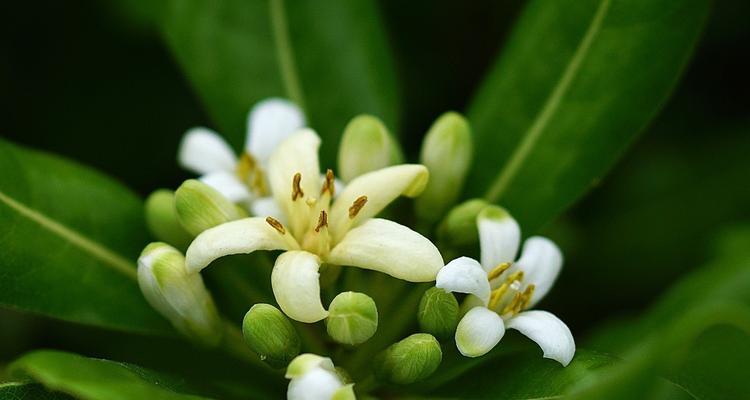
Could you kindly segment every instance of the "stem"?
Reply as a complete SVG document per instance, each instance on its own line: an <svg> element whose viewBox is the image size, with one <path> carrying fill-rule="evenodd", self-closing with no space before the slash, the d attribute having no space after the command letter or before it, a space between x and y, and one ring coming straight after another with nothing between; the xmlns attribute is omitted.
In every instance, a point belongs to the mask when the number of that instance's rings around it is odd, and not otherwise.
<svg viewBox="0 0 750 400"><path fill-rule="evenodd" d="M281 71L282 79L289 98L303 109L306 109L304 98L296 71L297 71L286 19L283 0L270 0L270 16L274 39L276 44L277 56Z"/></svg>
<svg viewBox="0 0 750 400"><path fill-rule="evenodd" d="M260 358L250 350L244 342L241 331L233 324L228 321L224 321L224 338L221 344L221 348L227 354L235 358L248 363L249 364L270 372L278 373L260 360Z"/></svg>

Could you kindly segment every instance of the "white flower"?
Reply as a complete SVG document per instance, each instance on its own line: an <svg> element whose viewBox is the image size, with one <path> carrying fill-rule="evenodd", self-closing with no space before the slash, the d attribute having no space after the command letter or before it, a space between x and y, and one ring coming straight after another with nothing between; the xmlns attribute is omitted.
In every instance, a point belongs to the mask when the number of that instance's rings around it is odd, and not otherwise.
<svg viewBox="0 0 750 400"><path fill-rule="evenodd" d="M289 137L276 149L269 162L269 179L271 190L288 224L283 224L273 217L253 217L226 223L204 231L192 243L186 252L187 268L193 272L200 271L217 258L231 254L250 253L257 250L287 250L276 259L271 278L274 295L281 308L289 317L302 322L312 323L326 318L328 314L320 299L319 269L322 263L353 266L383 272L400 279L415 282L425 282L434 280L443 263L440 253L430 241L413 230L389 220L372 218L400 195L414 197L422 191L428 179L427 169L421 165L397 165L370 172L353 179L336 199L332 202L335 190L333 172L329 170L321 181L317 154L321 139L311 130L305 129Z"/></svg>
<svg viewBox="0 0 750 400"><path fill-rule="evenodd" d="M287 400L354 400L353 384L346 384L337 372L330 358L323 357L308 353L299 355L288 365L285 377L291 380L287 392Z"/></svg>
<svg viewBox="0 0 750 400"><path fill-rule="evenodd" d="M297 106L286 100L275 98L270 98L256 104L249 113L247 121L247 134L244 152L238 157L220 135L209 129L201 127L191 128L183 137L178 153L178 161L185 168L201 175L200 180L214 188L231 201L248 206L253 214L260 215L273 214L275 209L273 200L270 196L266 174L269 157L277 146L286 138L305 124L304 114Z"/></svg>
<svg viewBox="0 0 750 400"><path fill-rule="evenodd" d="M490 205L478 215L477 220L480 240L481 264L472 258L461 257L451 261L439 271L435 285L447 291L470 294L465 301L465 308L470 308L459 323L455 335L457 347L464 356L477 357L485 354L497 345L503 336L506 328L515 329L536 342L542 349L546 358L554 359L565 366L571 361L575 352L575 343L569 328L551 313L544 311L526 311L535 305L551 288L561 268L563 260L561 252L553 242L543 237L531 237L525 241L520 258L513 262L519 247L520 231L518 224L504 209Z"/></svg>

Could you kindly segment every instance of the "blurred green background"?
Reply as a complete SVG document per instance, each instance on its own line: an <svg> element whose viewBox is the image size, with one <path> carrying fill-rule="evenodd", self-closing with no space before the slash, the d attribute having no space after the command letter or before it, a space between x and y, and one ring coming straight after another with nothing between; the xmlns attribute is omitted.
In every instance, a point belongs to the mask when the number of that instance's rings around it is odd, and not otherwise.
<svg viewBox="0 0 750 400"><path fill-rule="evenodd" d="M567 322L581 343L604 321L638 313L660 296L677 279L714 258L717 238L726 231L750 222L750 56L749 1L716 1L703 36L676 90L662 111L608 175L581 202L543 230L559 242L567 257L561 278L543 306ZM185 130L196 125L213 126L197 97L157 33L145 21L145 17L118 3L73 0L64 2L5 2L0 8L5 17L0 38L0 135L15 142L61 154L107 172L144 196L157 187L175 187L189 175L176 166L176 146ZM468 7L459 2L402 2L390 0L380 2L397 67L402 110L401 139L407 155L414 161L423 135L436 116L447 110L463 110L503 42L496 39L507 34L523 3L516 1L484 1ZM35 347L98 350L90 341L81 341L76 326L9 311L0 311L0 365Z"/></svg>

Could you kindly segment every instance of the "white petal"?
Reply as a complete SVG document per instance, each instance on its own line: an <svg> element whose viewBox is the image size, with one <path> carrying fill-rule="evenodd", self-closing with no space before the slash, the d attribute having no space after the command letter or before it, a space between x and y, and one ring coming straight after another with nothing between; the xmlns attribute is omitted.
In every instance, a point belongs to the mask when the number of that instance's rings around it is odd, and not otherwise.
<svg viewBox="0 0 750 400"><path fill-rule="evenodd" d="M349 231L340 243L333 248L326 261L332 264L353 266L383 272L397 278L413 282L422 282L433 281L443 264L442 257L435 245L422 235L404 226L389 220L373 218L367 221L360 226Z"/></svg>
<svg viewBox="0 0 750 400"><path fill-rule="evenodd" d="M297 249L298 246L288 231L282 234L268 224L264 217L252 217L225 223L204 231L195 238L188 248L186 254L186 265L188 272L198 272L207 266L213 261L221 257L234 254L247 254L257 250L276 250Z"/></svg>
<svg viewBox="0 0 750 400"><path fill-rule="evenodd" d="M206 128L198 127L187 131L180 144L178 152L178 161L182 167L199 174L205 174L217 171L224 171L233 172L237 163L237 158L234 152L222 137L215 132Z"/></svg>
<svg viewBox="0 0 750 400"><path fill-rule="evenodd" d="M563 366L567 366L573 358L575 351L575 343L572 335L567 325L552 314L545 311L533 310L524 312L508 320L507 325L508 329L515 329L535 342L542 348L544 357L559 361Z"/></svg>
<svg viewBox="0 0 750 400"><path fill-rule="evenodd" d="M223 171L217 171L215 172L209 173L200 177L199 180L215 189L233 203L243 203L250 199L252 196L247 186L238 179L234 173Z"/></svg>
<svg viewBox="0 0 750 400"><path fill-rule="evenodd" d="M287 100L279 98L270 98L257 103L248 114L247 128L246 151L255 157L261 165L265 165L273 152L283 140L299 129L305 126L305 118L302 110L293 103Z"/></svg>
<svg viewBox="0 0 750 400"><path fill-rule="evenodd" d="M254 216L264 217L264 218L269 216L274 218L283 224L287 224L286 216L285 215L274 198L269 196L256 199L252 202L251 211Z"/></svg>
<svg viewBox="0 0 750 400"><path fill-rule="evenodd" d="M485 270L489 272L499 264L501 263L514 261L520 242L520 229L518 224L506 210L497 206L487 206L477 217L477 221L480 241L481 263Z"/></svg>
<svg viewBox="0 0 750 400"><path fill-rule="evenodd" d="M503 337L505 330L503 319L496 313L484 307L474 307L462 318L457 327L455 335L456 345L462 355L469 357L478 357L487 353L495 347Z"/></svg>
<svg viewBox="0 0 750 400"><path fill-rule="evenodd" d="M323 357L312 353L305 353L299 355L292 360L287 367L285 375L286 379L291 379L299 377L311 370L315 368L320 368L335 372L335 368L331 359L327 357Z"/></svg>
<svg viewBox="0 0 750 400"><path fill-rule="evenodd" d="M331 400L336 391L344 385L336 374L327 370L319 368L315 368L300 377L291 380L287 392L287 400Z"/></svg>
<svg viewBox="0 0 750 400"><path fill-rule="evenodd" d="M517 261L516 266L524 272L524 281L535 285L535 289L529 307L533 307L537 302L543 298L553 285L561 269L563 261L562 253L555 243L548 239L543 237L536 236L528 239L524 242L521 258Z"/></svg>
<svg viewBox="0 0 750 400"><path fill-rule="evenodd" d="M376 215L389 204L401 195L409 197L416 197L422 192L429 178L428 169L422 165L414 164L404 164L385 168L359 176L348 183L346 187L333 204L330 220L332 222L331 231L335 242L340 240L350 226L354 226ZM362 196L367 196L367 202L353 219L349 219L349 209L355 200Z"/></svg>
<svg viewBox="0 0 750 400"><path fill-rule="evenodd" d="M321 260L315 255L304 251L287 251L278 257L272 271L271 282L274 295L277 302L286 315L295 320L307 323L317 322L327 317L328 313L323 306L320 297L319 269Z"/></svg>
<svg viewBox="0 0 750 400"><path fill-rule="evenodd" d="M482 300L483 304L486 306L488 302L490 294L490 286L486 272L476 260L468 257L461 257L451 261L447 264L438 272L436 280L436 287L441 288L447 291L460 293L473 294Z"/></svg>

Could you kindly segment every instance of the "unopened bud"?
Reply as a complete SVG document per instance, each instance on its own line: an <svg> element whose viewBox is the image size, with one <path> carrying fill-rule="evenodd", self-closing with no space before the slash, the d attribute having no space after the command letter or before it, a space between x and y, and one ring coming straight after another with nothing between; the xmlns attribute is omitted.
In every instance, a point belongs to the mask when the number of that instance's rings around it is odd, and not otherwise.
<svg viewBox="0 0 750 400"><path fill-rule="evenodd" d="M459 305L453 294L440 288L432 287L424 293L420 302L418 310L418 320L422 331L429 333L441 339L447 339L453 337L459 318Z"/></svg>
<svg viewBox="0 0 750 400"><path fill-rule="evenodd" d="M368 115L361 115L352 119L346 127L342 137L338 155L339 175L346 183L362 174L396 164L400 163L402 158L401 151L397 143L392 137L385 126L378 118Z"/></svg>
<svg viewBox="0 0 750 400"><path fill-rule="evenodd" d="M244 217L240 209L217 191L208 185L197 180L191 179L184 182L177 190L175 194L175 206L180 222L188 232L196 236L202 232L215 226Z"/></svg>
<svg viewBox="0 0 750 400"><path fill-rule="evenodd" d="M375 372L378 378L384 381L399 384L408 384L422 380L430 376L438 367L442 359L442 353L439 343L431 334L419 333L410 336L392 345L377 357L375 363Z"/></svg>
<svg viewBox="0 0 750 400"><path fill-rule="evenodd" d="M336 296L330 304L329 309L329 315L326 321L327 331L330 337L336 341L343 344L354 345L360 344L366 341L375 334L378 324L378 314L376 305L372 298L362 293L350 292L343 292Z"/></svg>
<svg viewBox="0 0 750 400"><path fill-rule="evenodd" d="M438 118L428 132L422 144L420 159L420 163L426 166L430 173L430 179L422 195L416 199L416 212L421 219L431 222L435 222L455 203L460 193L471 162L473 148L470 127L465 118L456 112L448 112Z"/></svg>
<svg viewBox="0 0 750 400"><path fill-rule="evenodd" d="M175 206L175 196L173 191L165 189L159 189L151 194L147 199L145 203L145 217L147 225L150 231L155 238L179 248L187 247L192 239L192 235L186 231L179 221Z"/></svg>
<svg viewBox="0 0 750 400"><path fill-rule="evenodd" d="M300 338L289 319L277 308L268 304L254 304L244 317L242 329L245 342L263 361L276 368L284 367L299 354L301 346Z"/></svg>
<svg viewBox="0 0 750 400"><path fill-rule="evenodd" d="M489 205L486 201L479 199L470 199L452 208L440 223L437 229L437 234L440 242L450 246L462 246L475 243L478 239L478 232L476 220L480 212Z"/></svg>
<svg viewBox="0 0 750 400"><path fill-rule="evenodd" d="M335 368L330 358L307 353L298 356L288 365L285 377L291 380L287 392L287 399L292 400L319 399L344 400L354 400L355 398L352 384Z"/></svg>
<svg viewBox="0 0 750 400"><path fill-rule="evenodd" d="M147 301L174 325L176 329L188 337L208 346L215 346L222 340L223 326L210 293L206 289L200 274L186 272L185 259L181 252L164 243L156 242L148 245L143 251L138 260L138 283Z"/></svg>

